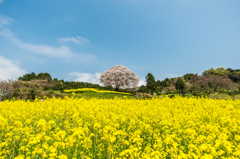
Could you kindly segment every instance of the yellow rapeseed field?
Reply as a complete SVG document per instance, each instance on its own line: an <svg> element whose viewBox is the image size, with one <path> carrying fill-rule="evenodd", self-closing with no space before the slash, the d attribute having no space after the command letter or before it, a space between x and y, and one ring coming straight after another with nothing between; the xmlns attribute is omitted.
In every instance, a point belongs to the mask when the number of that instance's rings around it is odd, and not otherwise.
<svg viewBox="0 0 240 159"><path fill-rule="evenodd" d="M126 98L122 99L117 98L113 99L91 99L89 100L81 98L77 99L65 97L65 99L46 99L43 103L40 99L33 102L20 100L16 101L5 101L0 104L0 154L1 158L13 158L17 159L24 158L58 158L62 159L101 158L105 159L130 158L207 158L240 158L240 100L218 100L202 98L198 99L177 97L172 99L168 98L147 100L129 99Z"/></svg>
<svg viewBox="0 0 240 159"><path fill-rule="evenodd" d="M81 88L77 89L74 89L64 90L64 92L76 92L83 91L81 92L90 91L101 93L112 93L119 94L132 95L132 93L122 92L114 91L104 90L100 90L93 88Z"/></svg>

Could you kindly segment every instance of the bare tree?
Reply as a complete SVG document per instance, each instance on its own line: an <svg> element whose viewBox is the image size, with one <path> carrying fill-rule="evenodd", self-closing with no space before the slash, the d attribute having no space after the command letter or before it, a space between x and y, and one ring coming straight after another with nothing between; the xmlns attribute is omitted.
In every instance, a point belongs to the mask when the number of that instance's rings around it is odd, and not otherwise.
<svg viewBox="0 0 240 159"><path fill-rule="evenodd" d="M104 83L102 84L107 87L108 86L112 86L116 89L114 90L119 90L120 87L125 89L126 88L133 88L136 90L138 90L138 85L139 79L134 72L130 71L127 67L120 65L115 65L117 66L113 66L108 70L102 73L100 79L100 83Z"/></svg>
<svg viewBox="0 0 240 159"><path fill-rule="evenodd" d="M13 91L12 85L14 81L12 80L0 80L0 102L3 96L10 96L12 91Z"/></svg>
<svg viewBox="0 0 240 159"><path fill-rule="evenodd" d="M220 76L212 75L210 76L192 76L190 81L189 82L194 90L205 91L203 90L208 90L211 92L209 93L214 93L218 91L220 89L224 89L228 91L232 90L237 91L237 86L239 86L226 76Z"/></svg>

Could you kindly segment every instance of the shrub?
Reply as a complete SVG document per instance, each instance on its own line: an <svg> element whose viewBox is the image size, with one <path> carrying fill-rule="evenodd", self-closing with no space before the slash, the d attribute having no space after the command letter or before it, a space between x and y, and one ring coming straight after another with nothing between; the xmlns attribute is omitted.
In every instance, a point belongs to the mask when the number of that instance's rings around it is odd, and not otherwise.
<svg viewBox="0 0 240 159"><path fill-rule="evenodd" d="M228 95L233 96L238 94L238 91L230 91L229 90Z"/></svg>
<svg viewBox="0 0 240 159"><path fill-rule="evenodd" d="M209 98L216 99L221 99L230 98L230 96L226 94L211 94L210 93Z"/></svg>
<svg viewBox="0 0 240 159"><path fill-rule="evenodd" d="M196 95L195 96L199 93L197 91L193 91L192 94L192 95Z"/></svg>
<svg viewBox="0 0 240 159"><path fill-rule="evenodd" d="M173 98L177 97L173 94L169 94L168 97Z"/></svg>
<svg viewBox="0 0 240 159"><path fill-rule="evenodd" d="M234 99L240 99L240 95L237 95L232 98Z"/></svg>

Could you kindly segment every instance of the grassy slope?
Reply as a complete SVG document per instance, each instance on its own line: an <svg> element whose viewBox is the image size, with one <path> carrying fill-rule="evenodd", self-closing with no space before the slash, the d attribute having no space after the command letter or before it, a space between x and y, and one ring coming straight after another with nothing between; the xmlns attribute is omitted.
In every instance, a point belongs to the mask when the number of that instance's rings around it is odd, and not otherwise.
<svg viewBox="0 0 240 159"><path fill-rule="evenodd" d="M123 98L123 96L127 96L129 98L145 98L147 97L139 96L135 97L134 95L126 95L110 93L106 93L90 92L85 92L81 93L75 93L75 97L88 99L95 98L112 99L116 97L117 96L119 98ZM230 98L236 99L240 99L240 95L239 95L232 97L226 94L222 94L214 93L216 94L212 94L208 97L210 98L217 99L225 99L225 97ZM71 93L60 93L61 96L71 96ZM157 98L161 98L165 96L163 96L154 96ZM57 94L58 94L58 91L53 91ZM198 98L195 96L190 96L193 97ZM174 94L177 95L179 94ZM58 97L57 95L56 97Z"/></svg>
<svg viewBox="0 0 240 159"><path fill-rule="evenodd" d="M75 93L75 96L81 98L88 98L86 99L95 98L103 98L112 99L116 97L121 98L123 98L123 96L126 96L131 98L132 97L133 99L134 95L125 95L121 94L107 93L90 92L84 92L82 93ZM60 93L60 95L67 96L71 95L71 93ZM58 94L58 91L54 91L54 92Z"/></svg>

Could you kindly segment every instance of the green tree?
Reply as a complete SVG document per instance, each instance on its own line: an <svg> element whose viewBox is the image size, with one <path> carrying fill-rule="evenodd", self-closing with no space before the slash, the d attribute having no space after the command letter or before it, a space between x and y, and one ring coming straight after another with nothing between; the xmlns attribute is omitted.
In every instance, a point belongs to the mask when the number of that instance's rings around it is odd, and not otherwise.
<svg viewBox="0 0 240 159"><path fill-rule="evenodd" d="M149 72L145 78L146 82L147 89L148 88L149 89L149 93L151 93L152 95L153 91L155 91L156 87L156 82L154 76L150 73Z"/></svg>
<svg viewBox="0 0 240 159"><path fill-rule="evenodd" d="M185 84L183 80L180 78L179 77L175 84L175 88L178 90L180 90L180 95L181 93L181 91L185 88Z"/></svg>
<svg viewBox="0 0 240 159"><path fill-rule="evenodd" d="M24 75L23 76L18 78L18 80L27 81L31 81L31 80L36 78L36 74L33 72L29 74L28 73Z"/></svg>
<svg viewBox="0 0 240 159"><path fill-rule="evenodd" d="M48 82L52 81L52 78L50 74L48 73L39 73L36 77L36 79L44 80L48 80Z"/></svg>
<svg viewBox="0 0 240 159"><path fill-rule="evenodd" d="M215 69L212 68L208 70L205 70L202 74L203 76L210 75L215 75L222 76L227 75L231 72L230 71L225 69L226 68L220 67L219 67Z"/></svg>
<svg viewBox="0 0 240 159"><path fill-rule="evenodd" d="M230 79L236 83L240 83L240 69L232 70L234 69L229 68L225 70L229 71L228 76Z"/></svg>
<svg viewBox="0 0 240 159"><path fill-rule="evenodd" d="M162 86L162 82L159 80L157 80L156 83L157 87L158 87Z"/></svg>
<svg viewBox="0 0 240 159"><path fill-rule="evenodd" d="M190 80L193 75L194 77L194 74L193 73L189 73L183 76L184 78L184 80Z"/></svg>
<svg viewBox="0 0 240 159"><path fill-rule="evenodd" d="M139 87L138 92L147 93L149 92L148 88L146 88L148 87L143 85Z"/></svg>
<svg viewBox="0 0 240 159"><path fill-rule="evenodd" d="M164 87L168 87L169 85L169 80L170 82L169 78L167 78L163 80L162 83L163 88Z"/></svg>

